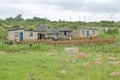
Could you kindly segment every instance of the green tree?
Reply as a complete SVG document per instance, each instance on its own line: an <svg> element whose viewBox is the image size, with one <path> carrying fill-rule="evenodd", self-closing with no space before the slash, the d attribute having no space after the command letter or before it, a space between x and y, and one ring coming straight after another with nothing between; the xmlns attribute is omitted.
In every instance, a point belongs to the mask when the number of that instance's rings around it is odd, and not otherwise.
<svg viewBox="0 0 120 80"><path fill-rule="evenodd" d="M100 23L102 27L114 27L115 26L115 22L113 21L101 21Z"/></svg>
<svg viewBox="0 0 120 80"><path fill-rule="evenodd" d="M13 19L16 21L22 21L23 19L21 14L19 14Z"/></svg>
<svg viewBox="0 0 120 80"><path fill-rule="evenodd" d="M20 25L16 24L11 28L20 28Z"/></svg>
<svg viewBox="0 0 120 80"><path fill-rule="evenodd" d="M0 27L0 40L5 40L7 35L6 30L5 29Z"/></svg>
<svg viewBox="0 0 120 80"><path fill-rule="evenodd" d="M4 20L10 22L14 20L13 17L8 17L10 18L7 18Z"/></svg>
<svg viewBox="0 0 120 80"><path fill-rule="evenodd" d="M109 30L105 33L112 35L114 39L116 36L115 35L119 33L118 29L114 28L115 29L107 29Z"/></svg>

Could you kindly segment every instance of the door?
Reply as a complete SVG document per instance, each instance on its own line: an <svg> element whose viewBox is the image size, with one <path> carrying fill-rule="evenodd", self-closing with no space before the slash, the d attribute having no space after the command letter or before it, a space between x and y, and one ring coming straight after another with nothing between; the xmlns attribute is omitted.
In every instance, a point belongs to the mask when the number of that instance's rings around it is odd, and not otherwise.
<svg viewBox="0 0 120 80"><path fill-rule="evenodd" d="M22 41L23 39L23 32L20 32L19 35L19 41Z"/></svg>
<svg viewBox="0 0 120 80"><path fill-rule="evenodd" d="M38 39L44 39L45 38L45 34L38 34Z"/></svg>
<svg viewBox="0 0 120 80"><path fill-rule="evenodd" d="M56 33L56 37L58 38L59 37L59 33Z"/></svg>
<svg viewBox="0 0 120 80"><path fill-rule="evenodd" d="M67 35L67 31L66 32L65 30L64 35Z"/></svg>
<svg viewBox="0 0 120 80"><path fill-rule="evenodd" d="M39 39L42 39L42 36L44 35L40 34L39 35Z"/></svg>
<svg viewBox="0 0 120 80"><path fill-rule="evenodd" d="M89 37L89 31L86 31L86 37Z"/></svg>

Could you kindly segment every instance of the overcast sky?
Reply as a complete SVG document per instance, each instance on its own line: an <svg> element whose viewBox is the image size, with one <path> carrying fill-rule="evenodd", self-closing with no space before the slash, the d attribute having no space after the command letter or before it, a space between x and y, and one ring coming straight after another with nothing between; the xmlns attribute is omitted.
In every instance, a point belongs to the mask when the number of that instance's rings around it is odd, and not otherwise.
<svg viewBox="0 0 120 80"><path fill-rule="evenodd" d="M46 17L51 20L59 20L59 19L67 21L80 21L78 20L85 21L92 21L109 20L120 21L120 0L0 0L0 18L5 19L3 18L9 17L13 17L17 15L18 14L22 14L23 18L31 18L35 16L43 18Z"/></svg>

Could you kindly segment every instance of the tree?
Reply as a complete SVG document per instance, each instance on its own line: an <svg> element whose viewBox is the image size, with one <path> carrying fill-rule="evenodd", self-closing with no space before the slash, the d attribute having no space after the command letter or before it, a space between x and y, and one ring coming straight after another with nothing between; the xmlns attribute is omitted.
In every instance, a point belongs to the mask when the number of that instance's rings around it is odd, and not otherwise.
<svg viewBox="0 0 120 80"><path fill-rule="evenodd" d="M14 18L16 20L14 21L19 21L23 20L22 16L23 15L19 14Z"/></svg>
<svg viewBox="0 0 120 80"><path fill-rule="evenodd" d="M5 40L7 35L6 30L5 29L0 27L0 39Z"/></svg>
<svg viewBox="0 0 120 80"><path fill-rule="evenodd" d="M16 24L11 28L20 28L20 25Z"/></svg>
<svg viewBox="0 0 120 80"><path fill-rule="evenodd" d="M100 21L101 26L104 27L114 27L115 26L114 23L115 25L114 21Z"/></svg>
<svg viewBox="0 0 120 80"><path fill-rule="evenodd" d="M33 28L28 28L28 30L33 30Z"/></svg>
<svg viewBox="0 0 120 80"><path fill-rule="evenodd" d="M10 22L13 21L13 17L8 17L10 18L6 18L5 20Z"/></svg>
<svg viewBox="0 0 120 80"><path fill-rule="evenodd" d="M105 33L112 35L114 39L116 36L115 35L119 33L118 29L114 28L115 29L107 29L109 30Z"/></svg>

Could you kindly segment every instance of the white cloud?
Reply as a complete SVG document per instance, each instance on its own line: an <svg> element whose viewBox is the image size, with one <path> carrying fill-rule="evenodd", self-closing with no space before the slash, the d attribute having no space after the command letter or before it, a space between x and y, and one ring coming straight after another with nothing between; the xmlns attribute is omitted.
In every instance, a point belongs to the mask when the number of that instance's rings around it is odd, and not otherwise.
<svg viewBox="0 0 120 80"><path fill-rule="evenodd" d="M102 19L110 20L111 18L111 14L114 14L113 18L115 19L113 20L120 20L120 18L116 16L120 16L120 9L119 4L120 6L120 1L118 0L1 0L0 3L0 18L4 18L12 16L16 16L17 14L21 14L26 18L31 18L35 16L42 17L47 17L52 20L56 20L60 19L65 20L70 20L70 16L72 19L73 20L81 20L92 21L97 20L95 21L104 20Z"/></svg>

